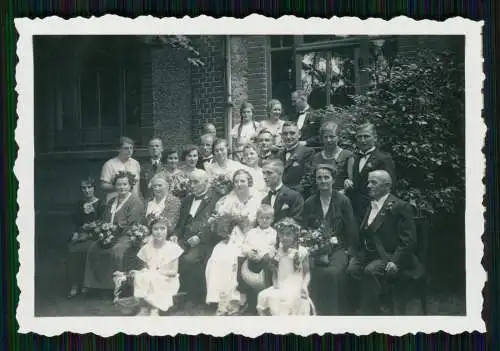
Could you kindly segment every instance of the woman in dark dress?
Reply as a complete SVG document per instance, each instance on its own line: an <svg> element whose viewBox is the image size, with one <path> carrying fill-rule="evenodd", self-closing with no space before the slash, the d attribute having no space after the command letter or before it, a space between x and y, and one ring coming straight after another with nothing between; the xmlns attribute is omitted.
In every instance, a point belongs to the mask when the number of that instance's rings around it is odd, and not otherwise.
<svg viewBox="0 0 500 351"><path fill-rule="evenodd" d="M102 216L103 210L103 202L95 196L95 180L90 177L81 181L80 188L84 197L79 200L74 209L73 216L74 231L68 245L68 254L66 262L67 278L70 288L69 297L73 297L83 291L83 282L85 267L86 256L89 248L92 243L91 239L86 233L87 226L90 226Z"/></svg>
<svg viewBox="0 0 500 351"><path fill-rule="evenodd" d="M88 250L85 273L85 279L84 284L86 288L105 289L114 289L114 284L112 279L114 271L124 271L126 262L125 258L125 254L131 246L131 239L127 236L123 235L124 231L132 225L141 223L144 212L144 206L140 199L132 192L136 179L132 173L122 171L117 173L112 183L117 193L116 197L109 200L105 208L103 216L103 221L116 225L119 228L116 234L119 238L114 245L108 248L103 248L98 242L94 242Z"/></svg>
<svg viewBox="0 0 500 351"><path fill-rule="evenodd" d="M316 178L317 192L305 201L302 216L302 226L306 229L311 230L322 229L321 235L326 235L328 245L312 256L311 281L310 287L311 295L319 314L328 315L340 315L345 313L345 269L347 265L349 255L353 254L358 238L358 229L350 201L346 196L333 188L336 171L333 165L321 164L316 167Z"/></svg>

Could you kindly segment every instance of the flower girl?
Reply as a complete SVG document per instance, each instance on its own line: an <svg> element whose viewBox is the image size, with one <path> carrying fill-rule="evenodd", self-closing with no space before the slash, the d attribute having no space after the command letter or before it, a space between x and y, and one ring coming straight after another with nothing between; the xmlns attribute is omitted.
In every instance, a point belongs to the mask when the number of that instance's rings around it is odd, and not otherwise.
<svg viewBox="0 0 500 351"><path fill-rule="evenodd" d="M144 269L133 272L134 280L134 297L142 301L142 306L138 315L146 315L159 316L159 310L166 311L173 305L173 296L176 295L179 289L178 260L183 251L176 241L170 240L167 241L168 229L168 219L159 217L154 219L151 223L152 240L146 243L139 251L137 255L144 265Z"/></svg>
<svg viewBox="0 0 500 351"><path fill-rule="evenodd" d="M309 258L307 249L298 245L298 239L300 231L300 227L293 219L285 218L275 226L278 233L279 245L274 258L275 268L273 272L273 286L261 291L258 295L257 300L257 310L260 315L309 315L314 312L314 307L309 297L308 290L308 286L310 279L309 262Z"/></svg>

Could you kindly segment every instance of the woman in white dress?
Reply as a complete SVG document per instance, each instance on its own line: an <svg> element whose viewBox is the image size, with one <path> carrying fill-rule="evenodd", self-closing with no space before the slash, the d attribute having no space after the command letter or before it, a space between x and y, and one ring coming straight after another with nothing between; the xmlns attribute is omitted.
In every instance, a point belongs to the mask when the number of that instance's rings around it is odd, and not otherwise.
<svg viewBox="0 0 500 351"><path fill-rule="evenodd" d="M261 199L253 195L251 189L253 181L252 177L247 170L241 169L235 172L233 179L234 188L230 193L219 200L215 208L216 215L230 214L243 219L233 229L228 240L221 241L215 246L207 263L205 275L206 275L207 293L206 304L218 304L217 315L230 315L238 313L239 309L245 302L245 298L237 290L237 279L238 257L242 255L242 246L246 233L255 226L257 211L260 205Z"/></svg>
<svg viewBox="0 0 500 351"><path fill-rule="evenodd" d="M262 169L259 165L259 158L258 149L255 144L245 144L243 152L243 163L247 168L251 175L253 179L253 186L252 188L256 195L262 198L267 194L267 187L264 178L263 174Z"/></svg>
<svg viewBox="0 0 500 351"><path fill-rule="evenodd" d="M269 131L273 135L274 139L274 145L278 146L282 146L281 135L284 122L282 118L282 114L283 110L282 105L280 101L276 99L271 99L268 103L267 107L268 117L267 119L260 122L260 129L262 130L264 129Z"/></svg>
<svg viewBox="0 0 500 351"><path fill-rule="evenodd" d="M206 165L206 170L209 175L210 179L212 180L218 176L224 175L231 179L236 171L245 167L239 162L229 159L228 154L228 147L226 139L217 139L214 141L213 148L214 162Z"/></svg>
<svg viewBox="0 0 500 351"><path fill-rule="evenodd" d="M231 132L231 136L233 140L233 144L236 145L238 142L244 144L253 141L257 134L260 128L260 124L253 119L254 109L253 105L248 102L243 102L240 108L240 115L241 119L239 124L234 127Z"/></svg>
<svg viewBox="0 0 500 351"><path fill-rule="evenodd" d="M173 305L173 298L177 293L179 289L178 260L184 250L174 241L167 240L169 221L165 218L160 217L154 219L151 224L151 229L152 239L141 248L137 254L138 258L143 262L144 268L138 271L133 271L134 281L134 297L138 299L143 303L139 315L148 315L159 316L159 310L166 311Z"/></svg>

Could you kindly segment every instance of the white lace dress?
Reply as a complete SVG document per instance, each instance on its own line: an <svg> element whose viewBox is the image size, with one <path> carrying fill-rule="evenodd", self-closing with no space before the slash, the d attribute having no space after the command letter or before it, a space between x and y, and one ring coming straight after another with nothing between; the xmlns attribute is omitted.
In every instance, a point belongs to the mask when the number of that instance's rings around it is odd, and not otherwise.
<svg viewBox="0 0 500 351"><path fill-rule="evenodd" d="M256 220L256 213L261 200L253 195L246 203L242 203L238 198L234 192L232 192L220 199L216 206L216 213L220 214L227 213L231 213L247 217L250 225L246 228L235 227L230 236L228 242L220 242L215 246L207 263L205 274L207 290L206 303L219 303L219 308L224 310L224 305L228 304L232 301L243 302L242 297L237 290L237 273L238 257L242 255L242 246L246 233L250 228L255 226Z"/></svg>

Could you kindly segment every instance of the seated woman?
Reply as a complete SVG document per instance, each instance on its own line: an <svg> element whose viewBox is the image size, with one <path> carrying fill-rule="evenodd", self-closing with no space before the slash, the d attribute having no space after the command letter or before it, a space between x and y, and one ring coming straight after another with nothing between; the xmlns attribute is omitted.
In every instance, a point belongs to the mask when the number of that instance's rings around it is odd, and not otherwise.
<svg viewBox="0 0 500 351"><path fill-rule="evenodd" d="M173 304L173 298L177 293L179 289L179 277L178 270L179 258L184 250L178 245L176 241L167 240L167 237L171 231L169 231L170 222L167 218L157 217L152 220L150 224L152 239L141 248L136 256L142 261L143 268L133 272L134 290L134 297L139 299L142 304L139 315L146 315L159 316L159 310L166 312Z"/></svg>
<svg viewBox="0 0 500 351"><path fill-rule="evenodd" d="M217 314L222 315L232 315L238 313L240 306L246 302L244 300L237 290L237 273L238 257L241 256L241 248L247 232L255 226L257 208L260 206L261 199L254 196L251 190L253 180L249 172L243 169L235 171L233 178L234 189L227 195L221 198L217 203L215 210L215 222L218 216L230 215L234 217L237 223L234 227L228 239L220 242L215 246L207 263L205 272L207 291L206 304L217 304Z"/></svg>
<svg viewBox="0 0 500 351"><path fill-rule="evenodd" d="M133 173L120 171L116 174L112 181L112 183L116 191L117 196L109 201L106 205L102 219L103 221L117 226L117 233L118 239L114 245L108 248L102 248L99 242L94 242L90 247L87 254L84 284L85 288L106 289L114 289L113 279L113 271L124 271L125 265L124 255L131 246L131 242L129 237L123 234L128 227L141 222L144 211L144 206L140 199L131 191L137 180Z"/></svg>
<svg viewBox="0 0 500 351"><path fill-rule="evenodd" d="M321 164L316 167L315 173L317 192L305 201L302 214L302 226L309 230L318 230L320 235L317 242L326 243L311 256L314 263L311 273L311 295L320 314L327 315L334 315L343 314L346 305L345 272L348 261L348 252L354 253L358 237L358 227L356 223L350 201L347 197L333 188L336 171L333 165Z"/></svg>
<svg viewBox="0 0 500 351"><path fill-rule="evenodd" d="M146 207L145 218L148 225L155 218L162 217L167 218L170 224L170 228L174 228L176 227L180 212L180 200L170 193L169 182L163 175L159 174L152 178L151 182L151 186L153 193L153 199L147 203Z"/></svg>
<svg viewBox="0 0 500 351"><path fill-rule="evenodd" d="M275 316L294 315L310 315L314 311L314 307L309 297L308 286L310 280L309 265L309 258L307 249L299 245L298 241L301 228L293 219L286 218L276 224L279 240L279 246L273 259L274 267L272 280L274 285L262 291L258 294L257 301L257 310L260 315L271 315Z"/></svg>
<svg viewBox="0 0 500 351"><path fill-rule="evenodd" d="M96 181L90 177L81 181L80 186L83 196L82 200L78 201L73 212L73 216L74 232L68 245L68 254L66 263L67 275L67 280L70 286L70 290L69 297L74 297L80 292L84 292L83 285L83 281L85 269L85 263L88 249L92 243L89 233L93 228L92 224L96 221L101 218L104 207L102 201L95 196Z"/></svg>

